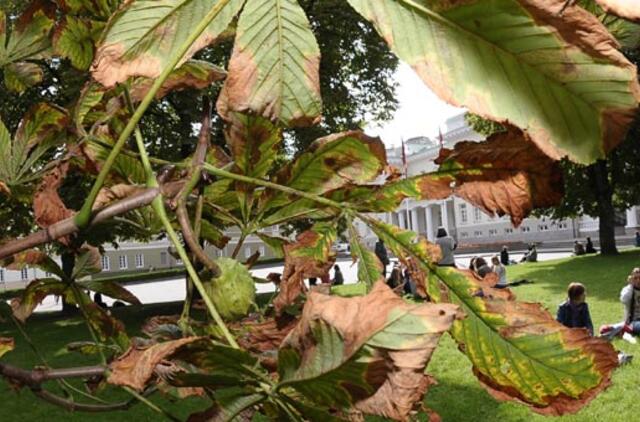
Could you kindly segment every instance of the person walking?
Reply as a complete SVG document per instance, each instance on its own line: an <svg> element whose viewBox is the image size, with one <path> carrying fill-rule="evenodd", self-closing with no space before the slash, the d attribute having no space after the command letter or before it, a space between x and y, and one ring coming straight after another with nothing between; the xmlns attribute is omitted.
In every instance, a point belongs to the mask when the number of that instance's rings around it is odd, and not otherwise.
<svg viewBox="0 0 640 422"><path fill-rule="evenodd" d="M500 261L502 265L506 266L510 264L510 258L508 250L508 247L505 245L500 253Z"/></svg>
<svg viewBox="0 0 640 422"><path fill-rule="evenodd" d="M334 285L343 285L344 283L344 278L340 268L337 264L334 266L334 277L332 281L333 286Z"/></svg>
<svg viewBox="0 0 640 422"><path fill-rule="evenodd" d="M444 227L439 227L437 231L436 240L436 244L440 247L442 254L442 259L438 263L439 266L445 266L456 267L455 263L454 252L457 246L455 240L449 235Z"/></svg>
<svg viewBox="0 0 640 422"><path fill-rule="evenodd" d="M390 263L390 259L389 259L387 251L383 241L379 238L375 245L375 254L383 265L383 272L382 276L386 278L387 270L386 272L387 267Z"/></svg>

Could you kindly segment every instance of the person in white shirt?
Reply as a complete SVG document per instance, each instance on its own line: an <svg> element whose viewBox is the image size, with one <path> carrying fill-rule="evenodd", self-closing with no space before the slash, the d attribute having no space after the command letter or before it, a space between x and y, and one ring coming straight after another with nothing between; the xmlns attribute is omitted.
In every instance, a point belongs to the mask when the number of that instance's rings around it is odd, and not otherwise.
<svg viewBox="0 0 640 422"><path fill-rule="evenodd" d="M508 285L505 266L501 264L499 256L493 256L491 262L492 260L492 271L497 274L499 279L494 288L506 288Z"/></svg>
<svg viewBox="0 0 640 422"><path fill-rule="evenodd" d="M448 266L455 267L454 249L455 251L457 245L455 241L452 237L448 235L446 229L443 227L439 227L437 231L436 240L436 244L440 247L442 254L442 259L438 263L439 266Z"/></svg>

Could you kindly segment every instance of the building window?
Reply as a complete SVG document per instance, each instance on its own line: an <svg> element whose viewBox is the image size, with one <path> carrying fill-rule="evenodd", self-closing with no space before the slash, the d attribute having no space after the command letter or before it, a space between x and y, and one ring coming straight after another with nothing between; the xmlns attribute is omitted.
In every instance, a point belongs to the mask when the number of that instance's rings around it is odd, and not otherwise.
<svg viewBox="0 0 640 422"><path fill-rule="evenodd" d="M27 268L23 268L21 271L21 280L23 280L23 281L28 279L28 270Z"/></svg>
<svg viewBox="0 0 640 422"><path fill-rule="evenodd" d="M128 267L128 260L126 255L120 255L119 258L119 269L122 270L127 269Z"/></svg>
<svg viewBox="0 0 640 422"><path fill-rule="evenodd" d="M530 227L526 226L522 226L521 229L522 232L530 232Z"/></svg>
<svg viewBox="0 0 640 422"><path fill-rule="evenodd" d="M468 236L468 232L461 232L460 235L463 238L467 238Z"/></svg>
<svg viewBox="0 0 640 422"><path fill-rule="evenodd" d="M468 216L466 204L460 204L459 207L460 217L461 223L466 223L468 220Z"/></svg>
<svg viewBox="0 0 640 422"><path fill-rule="evenodd" d="M110 258L107 256L102 256L102 270L105 271L110 271Z"/></svg>
<svg viewBox="0 0 640 422"><path fill-rule="evenodd" d="M160 252L160 264L163 265L167 265L167 261L168 255L167 257L167 252Z"/></svg>
<svg viewBox="0 0 640 422"><path fill-rule="evenodd" d="M182 259L178 258L177 260L176 258L176 265L183 265L183 263Z"/></svg>
<svg viewBox="0 0 640 422"><path fill-rule="evenodd" d="M483 232L481 231L474 231L474 236L479 237L479 236L483 236Z"/></svg>
<svg viewBox="0 0 640 422"><path fill-rule="evenodd" d="M478 208L474 208L473 212L474 214L474 221L480 221L481 219L481 210Z"/></svg>
<svg viewBox="0 0 640 422"><path fill-rule="evenodd" d="M489 236L496 236L498 234L498 230L496 229L490 229L489 232Z"/></svg>
<svg viewBox="0 0 640 422"><path fill-rule="evenodd" d="M543 225L538 225L538 230L541 231L548 231L549 229L548 225L546 224L541 224Z"/></svg>
<svg viewBox="0 0 640 422"><path fill-rule="evenodd" d="M251 248L247 246L244 250L244 254L245 258L249 258L251 255Z"/></svg>
<svg viewBox="0 0 640 422"><path fill-rule="evenodd" d="M264 257L266 253L265 247L262 245L260 246L259 247L259 251L260 255Z"/></svg>
<svg viewBox="0 0 640 422"><path fill-rule="evenodd" d="M136 262L136 268L143 268L144 266L144 255L142 254L136 254L135 258Z"/></svg>
<svg viewBox="0 0 640 422"><path fill-rule="evenodd" d="M5 280L4 269L0 269L0 282L4 282Z"/></svg>
<svg viewBox="0 0 640 422"><path fill-rule="evenodd" d="M568 224L565 222L561 222L557 224L558 230L566 230L568 228Z"/></svg>
<svg viewBox="0 0 640 422"><path fill-rule="evenodd" d="M513 228L505 228L504 230L505 234L512 234L513 232Z"/></svg>

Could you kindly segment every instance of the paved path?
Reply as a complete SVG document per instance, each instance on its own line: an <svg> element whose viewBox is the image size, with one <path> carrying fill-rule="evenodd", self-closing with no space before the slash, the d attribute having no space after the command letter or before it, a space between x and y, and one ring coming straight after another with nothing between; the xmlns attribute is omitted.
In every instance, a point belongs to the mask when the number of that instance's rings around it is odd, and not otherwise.
<svg viewBox="0 0 640 422"><path fill-rule="evenodd" d="M185 296L185 285L184 278L176 278L153 282L144 282L137 284L129 284L125 287L135 294L143 304L170 302L182 300ZM357 267L352 265L350 259L339 259L337 262L340 266L347 284L356 282ZM47 297L43 303L36 310L36 312L47 312L56 311L61 309L61 304L55 302L54 297ZM254 270L253 273L256 277L263 277L272 272L277 272L281 273L283 269L283 265L275 265L273 266ZM538 254L541 261L563 258L571 255L567 252L542 252ZM473 255L461 255L456 257L456 262L459 267L464 268L468 267L470 259ZM276 288L271 284L257 284L257 291L260 293L272 292ZM114 300L103 295L103 299L110 307ZM519 261L523 255L520 254L512 254L511 259ZM490 255L483 254L483 257L489 261Z"/></svg>

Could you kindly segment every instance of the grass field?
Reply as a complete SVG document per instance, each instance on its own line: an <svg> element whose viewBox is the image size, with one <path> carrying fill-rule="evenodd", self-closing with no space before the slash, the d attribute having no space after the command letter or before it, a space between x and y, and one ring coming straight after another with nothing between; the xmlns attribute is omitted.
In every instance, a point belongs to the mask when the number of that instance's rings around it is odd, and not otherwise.
<svg viewBox="0 0 640 422"><path fill-rule="evenodd" d="M615 347L637 356L638 361L617 370L613 378L613 385L578 414L559 418L547 418L537 415L521 404L497 402L488 395L472 374L469 362L459 352L451 339L445 335L430 364L429 371L440 382L430 390L425 399L425 404L439 413L445 422L510 421L534 422L543 420L593 422L631 422L638 419L640 414L640 346L616 340ZM510 279L527 278L535 283L513 288L519 299L542 302L553 313L564 297L567 283L580 280L587 286L588 300L595 326L620 320L622 316L622 308L618 301L618 295L631 268L640 265L640 251L630 251L615 257L590 256L514 266L507 269ZM39 401L26 390L15 394L4 381L0 381L0 422L17 421L157 421L163 418L139 403L129 411L106 414L89 414L71 413ZM95 363L89 359L71 355L56 355L67 342L90 339L80 319L57 319L50 316L36 315L27 323L27 332L45 353L45 357L51 366L64 367ZM24 367L36 365L38 361L25 342L10 324L4 323L0 325L0 336L11 336L17 339L17 351L7 354L2 360ZM130 327L138 327L146 317L156 314L174 314L179 312L179 304L147 306L142 309L118 309L117 315ZM205 404L199 399L189 399L172 402L156 394L152 400L183 419L194 410L202 408ZM126 393L109 389L101 396L114 401L128 398Z"/></svg>

